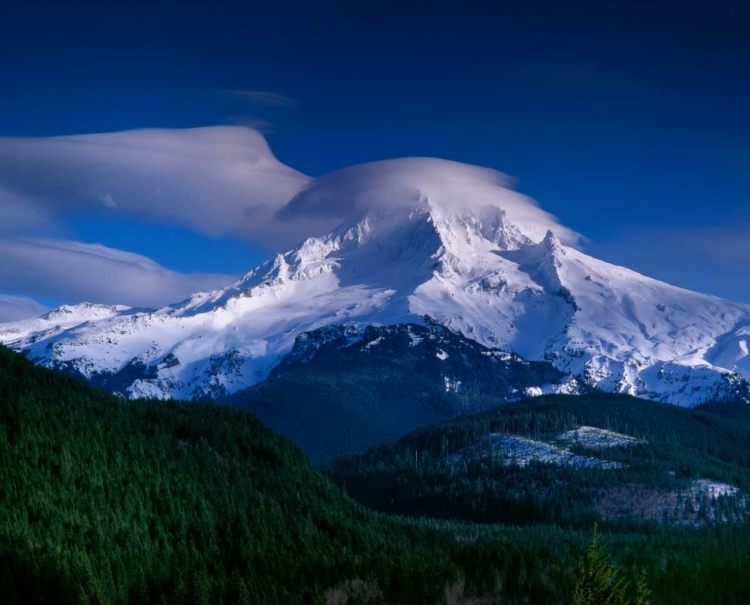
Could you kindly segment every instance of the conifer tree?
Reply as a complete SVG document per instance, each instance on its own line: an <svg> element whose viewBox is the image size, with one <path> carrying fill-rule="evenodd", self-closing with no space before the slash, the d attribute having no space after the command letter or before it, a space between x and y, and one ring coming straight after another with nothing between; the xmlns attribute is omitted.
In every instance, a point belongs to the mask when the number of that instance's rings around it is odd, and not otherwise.
<svg viewBox="0 0 750 605"><path fill-rule="evenodd" d="M600 543L600 537L595 526L593 537L579 563L576 582L572 600L574 605L626 605L626 593L627 585L618 568L612 565L609 557Z"/></svg>
<svg viewBox="0 0 750 605"><path fill-rule="evenodd" d="M646 572L644 568L638 575L635 582L635 590L634 605L650 605L650 590L646 582Z"/></svg>

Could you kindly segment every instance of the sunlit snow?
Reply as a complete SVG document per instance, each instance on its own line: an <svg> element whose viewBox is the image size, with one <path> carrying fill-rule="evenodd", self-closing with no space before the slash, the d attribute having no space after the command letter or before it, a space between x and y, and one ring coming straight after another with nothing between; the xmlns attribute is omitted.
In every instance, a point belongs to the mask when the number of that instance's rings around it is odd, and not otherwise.
<svg viewBox="0 0 750 605"><path fill-rule="evenodd" d="M280 216L340 212L344 223L326 236L308 238L296 248L261 265L224 289L194 295L184 301L153 311L85 304L62 308L42 318L0 325L0 341L24 352L43 365L76 369L86 376L117 372L136 363L155 370L132 380L125 394L193 398L236 391L264 379L291 349L298 334L330 325L352 323L386 325L435 321L486 346L534 360L546 360L570 376L566 387L540 385L526 396L557 392L579 393L581 385L689 406L712 400L738 399L750 392L740 376L750 377L747 345L750 329L750 306L683 290L593 258L575 248L576 236L530 200L508 189L506 179L496 172L439 160L412 159L387 161L346 169L315 180L288 204Z"/></svg>

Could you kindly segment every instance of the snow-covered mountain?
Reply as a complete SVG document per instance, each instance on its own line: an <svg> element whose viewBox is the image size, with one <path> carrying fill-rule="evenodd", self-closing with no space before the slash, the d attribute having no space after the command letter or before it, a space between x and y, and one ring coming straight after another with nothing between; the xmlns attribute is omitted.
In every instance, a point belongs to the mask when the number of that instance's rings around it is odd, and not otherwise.
<svg viewBox="0 0 750 605"><path fill-rule="evenodd" d="M750 395L750 306L678 288L588 256L577 248L578 237L528 199L510 190L504 176L494 171L433 159L402 159L357 166L314 180L283 208L279 217L324 216L341 218L341 225L325 236L309 238L290 251L264 263L224 289L193 295L185 301L156 310L82 305L61 308L36 319L0 325L0 342L26 352L36 363L77 373L128 396L197 398L230 394L260 381L290 352L298 335L332 324L386 325L435 321L488 347L512 352L530 360L544 360L592 387L690 406L709 400L744 400Z"/></svg>

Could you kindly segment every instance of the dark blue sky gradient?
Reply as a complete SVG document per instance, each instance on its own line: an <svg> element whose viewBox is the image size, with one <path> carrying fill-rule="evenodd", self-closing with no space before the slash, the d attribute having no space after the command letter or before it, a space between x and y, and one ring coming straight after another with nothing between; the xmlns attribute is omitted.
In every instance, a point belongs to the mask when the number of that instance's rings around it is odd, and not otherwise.
<svg viewBox="0 0 750 605"><path fill-rule="evenodd" d="M678 284L750 301L750 286L741 281L743 266L750 275L750 259L716 260L727 269L727 279L717 284L715 263L697 273L679 260L680 254L706 256L691 247L690 231L708 225L733 233L750 222L750 10L743 1L715 3L599 3L595 6L526 2L509 11L493 3L396 4L352 2L302 7L276 2L232 6L225 3L89 3L25 4L3 9L0 32L0 135L40 136L153 127L185 127L259 120L272 124L268 142L280 160L312 176L356 163L399 156L436 156L497 168L517 178L517 186L572 228L591 238L591 252ZM141 253L173 269L237 273L248 269L265 254L252 244L207 238L176 229L101 218L70 217L71 235ZM235 89L269 91L298 100L296 106L256 107L223 92ZM647 250L667 230L672 248ZM641 252L633 255L629 240L639 239Z"/></svg>

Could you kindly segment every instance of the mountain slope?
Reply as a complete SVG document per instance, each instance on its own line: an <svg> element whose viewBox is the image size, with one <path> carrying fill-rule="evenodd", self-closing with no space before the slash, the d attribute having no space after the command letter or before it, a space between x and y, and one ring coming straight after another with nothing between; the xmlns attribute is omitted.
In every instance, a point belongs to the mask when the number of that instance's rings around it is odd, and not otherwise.
<svg viewBox="0 0 750 605"><path fill-rule="evenodd" d="M35 320L0 326L0 341L24 352L37 363L73 373L127 396L181 397L191 399L223 397L264 380L292 349L297 335L333 324L384 325L425 322L427 317L490 348L500 348L531 360L546 360L587 386L688 406L710 401L750 401L747 334L750 306L683 290L592 258L575 248L576 236L526 198L507 189L505 179L496 172L440 160L404 159L357 166L317 179L290 201L278 216L291 220L302 215L340 216L343 224L326 236L307 239L295 249L261 265L225 289L194 295L185 301L155 311L112 309L109 317L56 324Z"/></svg>
<svg viewBox="0 0 750 605"><path fill-rule="evenodd" d="M388 327L331 326L298 336L292 351L265 381L229 396L226 401L253 411L265 423L291 439L317 462L363 450L379 442L402 435L415 427L494 407L537 393L577 393L580 385L545 362L527 362L518 357L490 349L438 325L402 324Z"/></svg>

